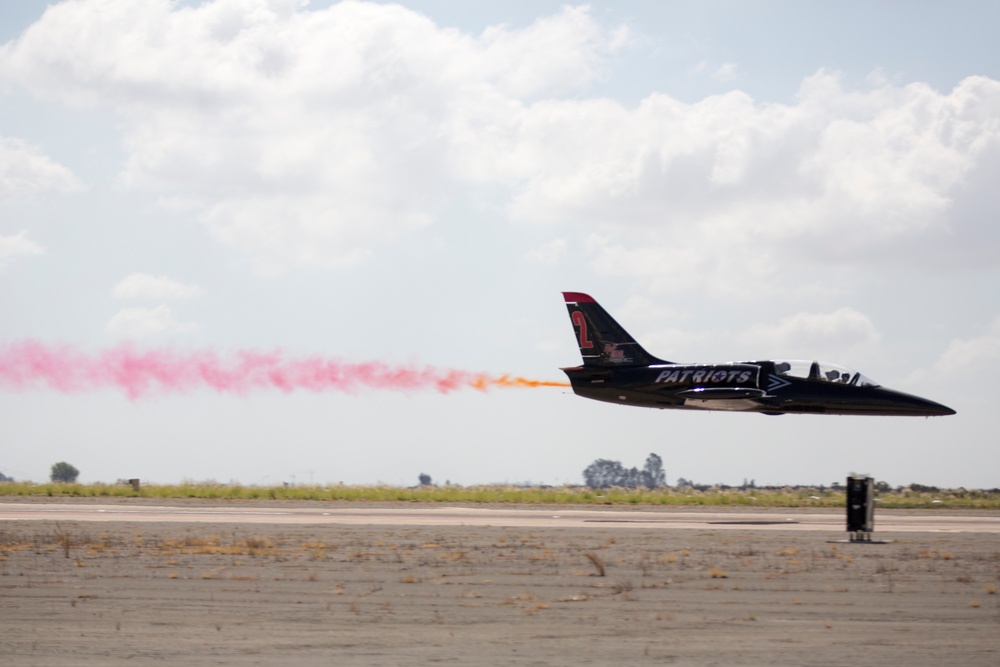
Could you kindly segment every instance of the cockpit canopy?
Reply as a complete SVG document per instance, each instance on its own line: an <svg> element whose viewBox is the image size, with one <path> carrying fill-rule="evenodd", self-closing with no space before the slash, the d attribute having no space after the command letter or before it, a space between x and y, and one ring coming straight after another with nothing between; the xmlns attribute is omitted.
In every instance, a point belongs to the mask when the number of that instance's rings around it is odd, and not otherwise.
<svg viewBox="0 0 1000 667"><path fill-rule="evenodd" d="M793 360L774 360L775 372L779 375L842 384L846 384L863 387L878 387L877 383L853 369L837 364L815 361Z"/></svg>

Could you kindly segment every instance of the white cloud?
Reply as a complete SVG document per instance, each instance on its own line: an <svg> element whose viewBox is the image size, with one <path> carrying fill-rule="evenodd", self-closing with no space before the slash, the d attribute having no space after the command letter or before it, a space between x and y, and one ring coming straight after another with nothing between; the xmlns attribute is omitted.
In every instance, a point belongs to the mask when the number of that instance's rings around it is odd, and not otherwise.
<svg viewBox="0 0 1000 667"><path fill-rule="evenodd" d="M149 300L181 300L199 296L203 293L202 287L192 284L184 284L164 276L153 276L142 273L133 273L117 284L112 292L115 298L126 300L144 299Z"/></svg>
<svg viewBox="0 0 1000 667"><path fill-rule="evenodd" d="M852 355L854 351L870 349L881 341L881 336L872 321L865 315L851 308L845 307L830 313L800 313L783 318L778 323L771 325L755 325L740 336L740 343L746 348L752 347L762 351L762 356L806 358L821 357L831 362Z"/></svg>
<svg viewBox="0 0 1000 667"><path fill-rule="evenodd" d="M718 292L754 293L764 286L786 289L815 264L880 268L902 265L918 268L977 257L989 231L974 227L969 217L952 214L956 200L986 197L987 187L978 170L995 170L1000 150L1000 124L988 115L1000 113L1000 82L973 76L944 96L920 84L858 93L841 90L836 76L822 73L806 82L797 105L758 105L741 93L728 93L687 106L661 94L648 97L633 113L612 104L584 115L579 104L566 102L559 118L538 129L538 173L514 200L513 213L520 218L590 220L596 233L590 245L594 264L606 273L635 276L684 290L693 280ZM584 135L595 127L614 127L596 147L555 146L558 138Z"/></svg>
<svg viewBox="0 0 1000 667"><path fill-rule="evenodd" d="M967 339L953 339L935 365L935 370L956 376L963 376L970 370L975 369L984 373L988 377L993 377L995 373L986 369L1000 365L1000 317L994 319L983 335Z"/></svg>
<svg viewBox="0 0 1000 667"><path fill-rule="evenodd" d="M17 234L10 236L0 235L0 268L16 258L42 255L46 251L43 247L27 238L27 231L23 230Z"/></svg>
<svg viewBox="0 0 1000 667"><path fill-rule="evenodd" d="M700 76L706 74L716 81L723 82L734 81L737 77L737 65L734 63L726 63L716 66L711 65L708 61L702 61L687 71L691 76Z"/></svg>
<svg viewBox="0 0 1000 667"><path fill-rule="evenodd" d="M623 26L607 32L592 18L586 8L565 6L559 14L541 18L522 30L512 30L503 26L491 27L484 31L470 50L473 60L466 63L469 67L467 75L470 80L496 80L498 90L514 100L581 88L602 77L605 72L603 60L606 53L617 50L629 41L629 33Z"/></svg>
<svg viewBox="0 0 1000 667"><path fill-rule="evenodd" d="M192 7L159 1L83 0L53 7L17 41L0 48L0 75L44 96L71 104L108 107L122 117L128 158L122 178L130 187L155 189L176 201L186 201L219 239L246 252L266 274L301 267L348 267L365 261L383 245L431 223L446 203L480 185L503 200L511 219L566 224L588 242L590 261L604 274L634 277L656 291L696 290L743 296L826 290L814 276L851 266L837 290L863 284L866 269L881 271L892 266L955 269L994 261L983 249L1000 243L1000 231L988 221L1000 164L1000 81L972 76L945 94L918 83L902 86L874 78L868 90L844 90L836 73L820 72L803 83L795 104L760 104L740 91L712 96L691 105L655 91L634 108L583 94L607 73L608 55L628 44L628 32L602 25L585 9L569 8L522 29L495 26L476 36L438 25L399 5L344 2L317 11L298 11L295 1L219 0ZM732 77L733 65L705 66L704 73Z"/></svg>
<svg viewBox="0 0 1000 667"><path fill-rule="evenodd" d="M620 308L615 309L614 316L647 352L670 361L679 361L677 355L679 350L691 348L694 341L703 342L710 337L703 331L691 331L686 328L692 325L689 315L664 305L661 301L655 300L643 295L631 295ZM714 354L720 351L717 347Z"/></svg>
<svg viewBox="0 0 1000 667"><path fill-rule="evenodd" d="M527 252L525 256L528 259L546 265L557 265L566 253L566 244L565 240L560 238Z"/></svg>
<svg viewBox="0 0 1000 667"><path fill-rule="evenodd" d="M71 171L45 155L37 148L17 139L0 136L0 200L11 198L33 196L47 191L68 192L81 189L81 185Z"/></svg>
<svg viewBox="0 0 1000 667"><path fill-rule="evenodd" d="M109 107L123 117L129 158L122 177L129 186L153 188L196 202L202 219L220 239L249 253L262 272L275 273L291 267L347 267L366 260L374 248L429 223L450 190L480 169L484 150L497 143L506 150L511 128L506 116L532 98L547 97L590 84L604 75L603 55L620 47L626 38L622 30L605 30L582 8L566 8L523 29L493 27L476 36L438 27L424 16L397 5L345 2L318 11L295 11L299 3L258 0L218 0L191 8L168 2L90 0L54 6L18 40L0 50L0 76L18 81L34 93L75 105Z"/></svg>
<svg viewBox="0 0 1000 667"><path fill-rule="evenodd" d="M1000 315L980 331L970 331L966 337L954 338L942 345L944 349L932 364L912 370L900 383L900 389L934 386L939 394L953 396L944 402L950 405L949 401L968 406L955 408L962 414L977 410L983 417L988 417L995 399L996 393L993 379L1000 371Z"/></svg>
<svg viewBox="0 0 1000 667"><path fill-rule="evenodd" d="M718 67L713 71L712 76L716 81L725 82L734 80L738 77L737 70L737 65L734 63L724 63Z"/></svg>
<svg viewBox="0 0 1000 667"><path fill-rule="evenodd" d="M154 308L138 307L132 307L123 309L114 315L104 328L106 332L114 335L132 338L137 338L160 334L183 334L192 332L198 329L198 325L194 323L179 322L175 318L171 309L162 303Z"/></svg>

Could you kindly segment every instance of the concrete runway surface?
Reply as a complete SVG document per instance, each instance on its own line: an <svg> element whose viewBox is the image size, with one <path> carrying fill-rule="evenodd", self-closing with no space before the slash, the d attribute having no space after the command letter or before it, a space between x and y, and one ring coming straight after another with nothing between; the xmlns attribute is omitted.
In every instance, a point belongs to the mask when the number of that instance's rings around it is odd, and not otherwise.
<svg viewBox="0 0 1000 667"><path fill-rule="evenodd" d="M455 664L464 667L626 665L824 667L835 665L997 667L1000 655L1000 512L876 510L875 537L887 543L832 543L847 538L844 509L770 509L491 507L279 501L6 498L0 501L0 664L6 666L97 667L250 665L268 667L420 665Z"/></svg>
<svg viewBox="0 0 1000 667"><path fill-rule="evenodd" d="M418 526L480 526L542 528L576 528L599 527L686 529L814 531L843 531L846 526L845 512L838 510L779 509L764 511L647 510L592 510L537 508L524 509L436 506L378 508L368 507L271 507L258 503L251 505L212 505L210 500L204 506L95 504L91 503L0 503L0 521L42 520L93 522L231 523L236 524ZM877 510L875 524L876 532L1000 533L1000 517L995 513L953 513L946 510Z"/></svg>

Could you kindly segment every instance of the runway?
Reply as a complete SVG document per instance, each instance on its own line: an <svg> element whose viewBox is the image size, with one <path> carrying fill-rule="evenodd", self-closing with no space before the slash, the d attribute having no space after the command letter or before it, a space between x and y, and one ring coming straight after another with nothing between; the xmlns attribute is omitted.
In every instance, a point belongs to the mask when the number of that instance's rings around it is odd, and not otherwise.
<svg viewBox="0 0 1000 667"><path fill-rule="evenodd" d="M835 508L780 508L453 506L441 504L199 499L6 497L0 500L0 651L6 664L93 667L176 664L200 667L219 665L426 665L446 662L478 667L496 664L779 665L826 667L854 656L876 665L995 667L1000 656L997 621L1000 610L1000 511L876 509L874 544L847 543L845 510Z"/></svg>
<svg viewBox="0 0 1000 667"><path fill-rule="evenodd" d="M632 528L674 530L758 530L844 532L845 512L835 510L783 509L753 511L647 510L594 510L538 508L519 509L441 506L397 507L274 507L259 505L214 505L206 500L204 505L145 505L74 503L32 503L0 502L0 521L47 521L230 524L415 526L455 526L547 528ZM993 512L980 514L954 514L947 511L883 510L876 512L875 527L877 532L978 533L1000 533L1000 516Z"/></svg>

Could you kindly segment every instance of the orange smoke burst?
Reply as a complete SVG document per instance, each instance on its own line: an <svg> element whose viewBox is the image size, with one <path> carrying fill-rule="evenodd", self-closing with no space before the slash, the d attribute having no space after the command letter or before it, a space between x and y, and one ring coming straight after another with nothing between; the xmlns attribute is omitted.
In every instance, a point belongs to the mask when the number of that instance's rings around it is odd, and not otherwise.
<svg viewBox="0 0 1000 667"><path fill-rule="evenodd" d="M492 387L511 388L565 387L570 387L570 383L555 381L537 380L506 374L498 376L490 376L482 374L475 377L469 384L473 388L484 391Z"/></svg>

